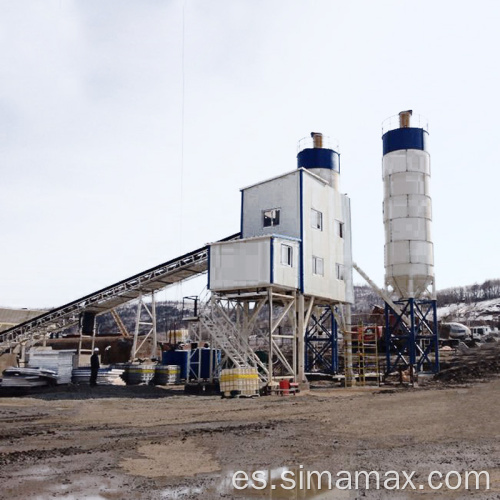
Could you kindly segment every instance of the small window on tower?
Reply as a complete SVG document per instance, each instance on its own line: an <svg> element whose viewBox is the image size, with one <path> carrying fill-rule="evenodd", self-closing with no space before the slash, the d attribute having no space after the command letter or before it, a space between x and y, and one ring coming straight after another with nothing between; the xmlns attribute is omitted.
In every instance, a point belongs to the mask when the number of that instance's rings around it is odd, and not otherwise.
<svg viewBox="0 0 500 500"><path fill-rule="evenodd" d="M344 281L345 277L345 266L341 264L336 264L336 277L339 281L340 280Z"/></svg>
<svg viewBox="0 0 500 500"><path fill-rule="evenodd" d="M322 276L324 275L324 262L323 258L313 256L313 274L314 274Z"/></svg>
<svg viewBox="0 0 500 500"><path fill-rule="evenodd" d="M311 227L312 227L316 229L322 230L323 228L322 212L318 211L314 209L311 209Z"/></svg>
<svg viewBox="0 0 500 500"><path fill-rule="evenodd" d="M281 247L281 263L286 266L293 266L293 250L291 246L290 245L282 244Z"/></svg>
<svg viewBox="0 0 500 500"><path fill-rule="evenodd" d="M335 221L335 232L338 237L343 238L344 238L344 223L340 221L336 220Z"/></svg>
<svg viewBox="0 0 500 500"><path fill-rule="evenodd" d="M263 212L263 226L265 227L269 227L276 226L280 224L280 210L278 209L270 209L272 210L267 210Z"/></svg>

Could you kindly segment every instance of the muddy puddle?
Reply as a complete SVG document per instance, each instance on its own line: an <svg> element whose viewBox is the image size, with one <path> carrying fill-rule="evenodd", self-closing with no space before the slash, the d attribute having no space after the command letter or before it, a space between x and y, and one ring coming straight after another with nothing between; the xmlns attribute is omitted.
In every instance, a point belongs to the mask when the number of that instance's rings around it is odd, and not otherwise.
<svg viewBox="0 0 500 500"><path fill-rule="evenodd" d="M308 500L345 499L349 498L349 492L329 488L335 484L335 478L330 482L326 474L320 476L313 472L298 467L292 468L280 467L275 469L261 470L255 470L250 472L230 470L206 488L194 487L169 488L162 491L162 498L175 500L193 498L216 498L225 497L232 498L301 499Z"/></svg>

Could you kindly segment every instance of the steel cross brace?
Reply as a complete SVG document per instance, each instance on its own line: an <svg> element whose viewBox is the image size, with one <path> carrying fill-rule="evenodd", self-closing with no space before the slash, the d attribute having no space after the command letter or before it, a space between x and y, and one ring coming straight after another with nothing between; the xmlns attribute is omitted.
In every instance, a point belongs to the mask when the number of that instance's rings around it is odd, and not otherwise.
<svg viewBox="0 0 500 500"><path fill-rule="evenodd" d="M311 371L316 364L317 364L328 373L336 373L338 369L337 332L337 324L330 306L325 307L319 318L314 314L311 315L312 325L306 330L305 341L305 363L306 371ZM330 319L330 328L327 328L324 323ZM320 337L316 335L319 332L323 332L326 337ZM331 360L329 361L325 355L331 353Z"/></svg>
<svg viewBox="0 0 500 500"><path fill-rule="evenodd" d="M437 309L435 300L416 300L411 298L407 300L396 301L396 305L403 305L400 313L395 311L389 304L385 304L385 315L386 323L385 334L387 373L393 371L398 365L409 366L416 366L417 371L421 371L425 362L430 364L433 372L439 371L439 360L437 326ZM396 352L396 360L391 363L391 349ZM432 350L436 353L434 362L428 357ZM428 342L424 349L421 345L424 341ZM432 323L428 320L431 313L433 317ZM391 324L391 317L395 319L394 324ZM409 317L410 321L405 320L404 316ZM424 330L431 334L423 334ZM429 306L424 311L423 306ZM397 334L398 330L402 333Z"/></svg>

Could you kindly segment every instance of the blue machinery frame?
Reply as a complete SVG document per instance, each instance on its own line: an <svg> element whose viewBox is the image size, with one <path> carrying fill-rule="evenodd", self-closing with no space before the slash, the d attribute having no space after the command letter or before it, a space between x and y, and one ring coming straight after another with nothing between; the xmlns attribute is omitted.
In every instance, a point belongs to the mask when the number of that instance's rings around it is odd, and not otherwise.
<svg viewBox="0 0 500 500"><path fill-rule="evenodd" d="M401 314L395 312L391 306L385 304L385 319L386 373L390 373L400 367L406 368L410 366L416 367L417 372L423 369L424 365L434 373L439 372L439 341L437 327L437 305L436 300L418 300L410 298L405 300L394 301L397 305L401 306ZM410 324L405 323L402 318L406 315L410 320ZM430 353L434 353L434 359L430 358ZM391 357L391 353L396 355L395 359Z"/></svg>
<svg viewBox="0 0 500 500"><path fill-rule="evenodd" d="M319 371L323 373L334 374L338 373L338 328L331 307L325 307L319 317L312 315L305 336L305 372Z"/></svg>

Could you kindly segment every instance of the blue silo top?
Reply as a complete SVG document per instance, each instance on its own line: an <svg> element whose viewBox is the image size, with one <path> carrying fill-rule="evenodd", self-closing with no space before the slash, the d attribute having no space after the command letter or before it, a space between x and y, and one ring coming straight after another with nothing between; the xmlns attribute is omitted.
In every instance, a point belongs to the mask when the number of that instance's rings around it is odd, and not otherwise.
<svg viewBox="0 0 500 500"><path fill-rule="evenodd" d="M297 162L298 168L304 168L308 169L317 168L323 168L333 170L340 172L340 155L335 150L324 148L306 148L299 152L297 156Z"/></svg>
<svg viewBox="0 0 500 500"><path fill-rule="evenodd" d="M383 144L383 153L384 155L391 152L399 150L414 149L425 151L427 151L428 136L428 132L422 128L406 127L408 128L396 128L387 132L382 136Z"/></svg>

